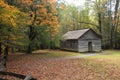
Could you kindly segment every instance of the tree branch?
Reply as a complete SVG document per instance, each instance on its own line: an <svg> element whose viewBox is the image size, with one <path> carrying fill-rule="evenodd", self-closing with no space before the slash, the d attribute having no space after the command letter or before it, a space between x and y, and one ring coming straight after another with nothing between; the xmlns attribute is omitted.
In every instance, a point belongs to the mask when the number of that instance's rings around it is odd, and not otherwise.
<svg viewBox="0 0 120 80"><path fill-rule="evenodd" d="M88 24L98 27L98 25L92 23L86 22L78 22L81 23Z"/></svg>

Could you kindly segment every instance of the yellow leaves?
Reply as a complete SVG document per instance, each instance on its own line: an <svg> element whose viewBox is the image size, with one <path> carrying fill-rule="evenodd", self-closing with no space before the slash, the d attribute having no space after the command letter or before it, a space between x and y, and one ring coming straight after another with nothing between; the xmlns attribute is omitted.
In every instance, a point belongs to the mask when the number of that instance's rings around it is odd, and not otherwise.
<svg viewBox="0 0 120 80"><path fill-rule="evenodd" d="M1 19L0 24L1 24L9 26L16 27L17 25L16 21L17 21L18 16L25 15L23 13L18 10L18 9L13 6L11 6L6 3L2 0L0 0L0 21Z"/></svg>
<svg viewBox="0 0 120 80"><path fill-rule="evenodd" d="M0 23L3 24L8 25L14 27L16 26L16 24L14 20L14 17L10 16L12 15L6 14L2 14L0 15L1 21Z"/></svg>
<svg viewBox="0 0 120 80"><path fill-rule="evenodd" d="M16 36L13 34L9 34L10 36L9 40L10 39L12 41L17 40Z"/></svg>
<svg viewBox="0 0 120 80"><path fill-rule="evenodd" d="M11 17L10 22L13 27L16 27L16 24L13 18L12 19Z"/></svg>

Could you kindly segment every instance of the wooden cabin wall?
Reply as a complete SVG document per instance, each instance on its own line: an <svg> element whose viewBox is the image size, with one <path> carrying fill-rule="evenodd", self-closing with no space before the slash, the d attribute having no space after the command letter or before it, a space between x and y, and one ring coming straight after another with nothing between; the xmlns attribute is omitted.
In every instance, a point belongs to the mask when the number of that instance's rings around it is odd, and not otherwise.
<svg viewBox="0 0 120 80"><path fill-rule="evenodd" d="M62 41L61 44L61 48L64 49L76 51L78 51L78 41L76 40L65 40L67 41Z"/></svg>
<svg viewBox="0 0 120 80"><path fill-rule="evenodd" d="M92 50L95 51L101 51L101 40L79 40L78 43L79 44L78 47L78 51L81 52L87 52L88 50L88 43L91 42L92 42Z"/></svg>
<svg viewBox="0 0 120 80"><path fill-rule="evenodd" d="M83 36L78 39L78 51L80 52L84 52L89 51L88 48L89 47L88 44L90 41L92 44L92 50L95 51L101 51L101 38L98 36L92 31L88 31L88 32L83 35Z"/></svg>

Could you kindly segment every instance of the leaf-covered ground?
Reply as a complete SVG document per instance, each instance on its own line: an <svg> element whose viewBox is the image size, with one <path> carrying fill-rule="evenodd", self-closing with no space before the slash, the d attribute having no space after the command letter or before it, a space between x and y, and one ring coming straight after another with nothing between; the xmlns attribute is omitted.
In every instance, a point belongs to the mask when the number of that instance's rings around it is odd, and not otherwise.
<svg viewBox="0 0 120 80"><path fill-rule="evenodd" d="M26 75L26 74L31 73L33 77L37 78L37 80L120 80L120 65L112 62L112 63L107 60L103 58L102 60L98 58L86 58L68 59L63 59L62 61L62 58L58 60L54 59L56 56L57 58L59 54L60 56L60 57L72 55L78 55L74 53L74 54L72 53L60 51L60 54L59 51L39 51L36 53L34 53L30 55L26 54L12 55L9 56L7 67L7 71L13 72ZM51 52L53 53L52 56L50 56ZM12 78L8 79L11 80L15 80ZM49 52L49 56L48 54Z"/></svg>

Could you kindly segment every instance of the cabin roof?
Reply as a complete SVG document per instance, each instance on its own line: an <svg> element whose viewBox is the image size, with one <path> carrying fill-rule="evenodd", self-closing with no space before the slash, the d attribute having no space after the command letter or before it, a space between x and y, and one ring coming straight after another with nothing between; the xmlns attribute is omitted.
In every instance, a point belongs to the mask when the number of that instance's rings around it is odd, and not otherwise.
<svg viewBox="0 0 120 80"><path fill-rule="evenodd" d="M93 30L89 28L85 29L83 29L79 30L69 31L62 36L62 39L65 40L72 40L80 38L80 37L90 30ZM100 35L95 32L99 37Z"/></svg>

